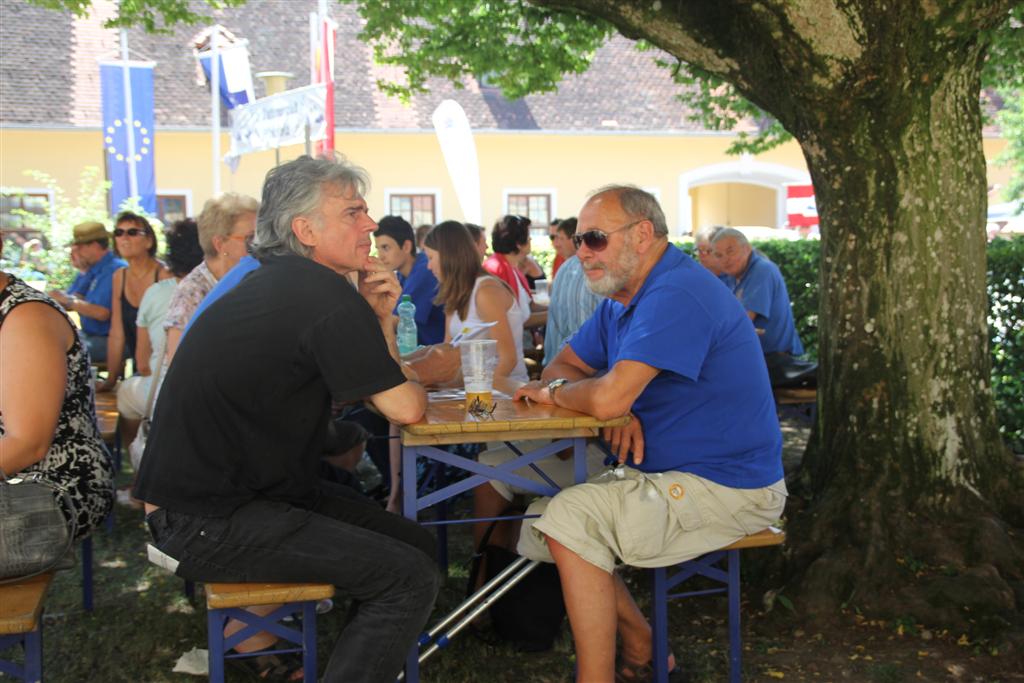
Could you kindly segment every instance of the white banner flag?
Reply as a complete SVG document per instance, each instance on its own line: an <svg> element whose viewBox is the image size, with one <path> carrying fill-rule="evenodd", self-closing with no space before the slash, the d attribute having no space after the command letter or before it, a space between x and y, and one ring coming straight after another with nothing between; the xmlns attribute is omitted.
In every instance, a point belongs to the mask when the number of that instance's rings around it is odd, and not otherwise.
<svg viewBox="0 0 1024 683"><path fill-rule="evenodd" d="M231 110L231 148L226 158L230 163L241 155L305 142L308 125L309 140L320 140L326 136L326 123L324 110L325 96L325 84L317 84L282 92Z"/></svg>

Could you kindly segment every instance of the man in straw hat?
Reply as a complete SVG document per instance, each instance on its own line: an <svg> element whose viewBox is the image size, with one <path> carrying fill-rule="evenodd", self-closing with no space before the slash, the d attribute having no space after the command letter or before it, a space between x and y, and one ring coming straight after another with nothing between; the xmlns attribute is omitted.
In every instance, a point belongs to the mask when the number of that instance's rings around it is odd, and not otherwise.
<svg viewBox="0 0 1024 683"><path fill-rule="evenodd" d="M70 244L72 259L76 266L86 268L76 278L66 292L51 291L50 295L69 311L75 311L79 316L82 330L92 362L105 362L110 324L113 274L118 268L126 267L127 263L109 250L110 236L103 224L95 221L87 221L73 227L73 238Z"/></svg>

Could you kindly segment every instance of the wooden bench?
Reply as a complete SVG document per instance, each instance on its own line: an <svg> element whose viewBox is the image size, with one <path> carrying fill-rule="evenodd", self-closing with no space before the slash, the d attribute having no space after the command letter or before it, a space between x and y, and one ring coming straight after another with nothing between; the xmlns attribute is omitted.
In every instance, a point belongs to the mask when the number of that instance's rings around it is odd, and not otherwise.
<svg viewBox="0 0 1024 683"><path fill-rule="evenodd" d="M315 683L317 679L316 634L316 602L334 596L334 586L326 584L222 583L207 583L206 593L209 657L209 680L213 683L224 683L224 663L226 659L258 656L263 654L301 652L303 656L304 679L305 683ZM262 631L267 631L297 646L293 648L279 648L242 654L230 652L236 645ZM246 608L282 603L280 607L265 616L249 612ZM224 629L229 619L235 619L245 624L241 630L225 638ZM300 630L280 621L294 614L301 614Z"/></svg>
<svg viewBox="0 0 1024 683"><path fill-rule="evenodd" d="M728 609L730 683L739 683L742 678L741 656L742 646L740 627L740 551L746 549L781 545L785 540L785 533L777 528L771 527L747 536L723 548L670 567L652 569L652 615L654 680L659 683L668 683L667 659L669 655L667 605L669 599L721 593L727 593ZM725 585L723 587L672 594L668 592L693 576L699 575ZM724 561L725 567L717 566Z"/></svg>
<svg viewBox="0 0 1024 683"><path fill-rule="evenodd" d="M42 679L42 650L40 618L42 613L44 598L53 578L53 573L47 573L11 584L0 585L0 650L21 646L24 650L25 658L24 666L20 666L12 661L0 660L0 673L30 683L39 683Z"/></svg>

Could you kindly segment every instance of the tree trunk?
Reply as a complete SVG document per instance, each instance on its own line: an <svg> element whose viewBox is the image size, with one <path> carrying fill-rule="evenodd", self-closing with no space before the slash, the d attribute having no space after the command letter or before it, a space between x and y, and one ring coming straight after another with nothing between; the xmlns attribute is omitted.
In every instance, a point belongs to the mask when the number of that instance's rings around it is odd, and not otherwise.
<svg viewBox="0 0 1024 683"><path fill-rule="evenodd" d="M999 436L990 388L985 271L986 170L981 144L979 48L971 53L951 64L942 57L870 101L851 101L829 111L828 124L800 135L822 218L821 321L818 440L805 459L817 505L795 524L795 567L806 580L801 587L807 608L826 614L842 601L907 612L948 623L959 621L964 603L994 612L1015 610L1011 582L1021 580L1022 556L994 516L991 503L1012 470ZM953 575L984 576L985 590L980 592L973 577L954 583ZM944 611L936 596L948 597Z"/></svg>
<svg viewBox="0 0 1024 683"><path fill-rule="evenodd" d="M980 70L986 47L982 31L1004 19L1011 2L932 1L883 3L787 0L629 3L610 0L555 0L611 21L625 36L643 37L683 60L723 78L779 121L801 144L815 187L822 228L819 399L818 420L804 465L809 496L788 515L788 593L804 610L821 615L837 614L840 603L851 602L878 613L912 615L932 623L960 624L980 613L1017 614L1012 583L1022 587L1024 556L994 511L993 502L1012 493L1013 464L999 437L990 387L985 269L986 167L981 145Z"/></svg>

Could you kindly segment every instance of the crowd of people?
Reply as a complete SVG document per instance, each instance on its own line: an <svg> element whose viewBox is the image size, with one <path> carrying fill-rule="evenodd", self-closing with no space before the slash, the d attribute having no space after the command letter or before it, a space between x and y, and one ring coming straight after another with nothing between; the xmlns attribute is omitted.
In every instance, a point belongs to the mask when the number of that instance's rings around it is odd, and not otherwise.
<svg viewBox="0 0 1024 683"><path fill-rule="evenodd" d="M118 214L111 234L97 221L74 226L70 259L81 272L67 291L36 292L12 276L0 273L0 467L6 475L38 469L69 485L81 535L90 532L111 509L114 471L96 426L93 391L116 391L124 438L130 442L155 397L151 425L131 493L143 504L153 541L181 577L197 581L333 583L354 600L352 614L326 665L325 681L393 681L431 611L440 585L432 538L422 527L395 514L401 482L396 429L424 417L428 387L460 385L460 359L451 341L468 327L484 327L497 344L495 389L517 399L561 406L606 419L630 414L629 424L610 429L587 447L588 483L575 485L568 452L537 463L564 491L530 503L531 519L512 538L519 554L557 564L576 646L579 681L650 681L651 631L615 569L617 565L659 566L698 556L768 526L780 517L787 496L781 468L781 438L769 377L771 368L803 353L780 271L735 229L718 227L697 234L695 262L669 242L666 220L655 197L631 185L608 186L590 194L578 217L552 221L548 231L553 251L549 307L533 301L534 282L547 276L531 255L531 220L503 215L490 230L452 220L416 228L399 215L372 220L365 199L369 177L347 161L300 157L268 172L260 200L228 192L207 202L197 219L179 220L165 232L166 255L157 259L157 235L144 215ZM479 517L499 516L520 491L494 481L474 490L474 510ZM396 309L404 293L415 303L419 349L402 356L396 345ZM391 490L386 505L363 494L352 472L366 450ZM514 448L491 443L478 459L493 466L514 456ZM543 347L541 379L531 381L525 359L534 345ZM238 646L239 651L262 649L273 642L258 636ZM91 383L90 362L105 366L106 378ZM38 386L31 396L8 388ZM521 452L544 444L518 444Z"/></svg>

